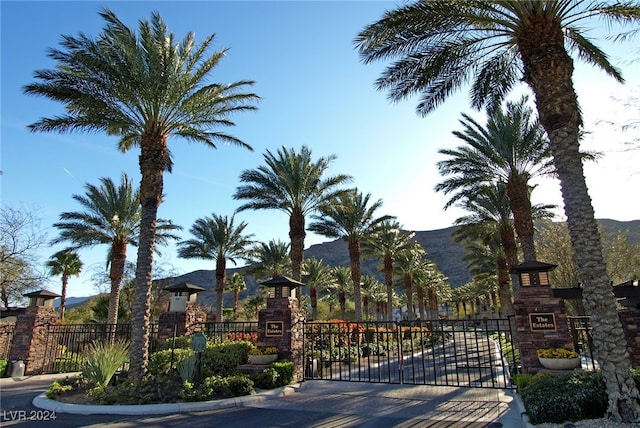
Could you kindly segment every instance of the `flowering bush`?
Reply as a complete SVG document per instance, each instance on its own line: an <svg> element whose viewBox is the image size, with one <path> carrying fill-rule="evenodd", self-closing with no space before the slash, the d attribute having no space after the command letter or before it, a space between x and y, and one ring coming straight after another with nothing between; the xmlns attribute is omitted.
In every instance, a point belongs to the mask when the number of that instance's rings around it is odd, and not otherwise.
<svg viewBox="0 0 640 428"><path fill-rule="evenodd" d="M256 343L258 338L258 333L256 332L249 333L241 332L232 332L227 334L227 340L234 341L248 341L254 343Z"/></svg>
<svg viewBox="0 0 640 428"><path fill-rule="evenodd" d="M249 351L249 355L269 355L278 354L278 349L275 347L268 347L262 348L258 347L254 347Z"/></svg>
<svg viewBox="0 0 640 428"><path fill-rule="evenodd" d="M563 359L579 358L579 354L573 351L567 349L561 348L546 348L537 350L537 354L538 358Z"/></svg>

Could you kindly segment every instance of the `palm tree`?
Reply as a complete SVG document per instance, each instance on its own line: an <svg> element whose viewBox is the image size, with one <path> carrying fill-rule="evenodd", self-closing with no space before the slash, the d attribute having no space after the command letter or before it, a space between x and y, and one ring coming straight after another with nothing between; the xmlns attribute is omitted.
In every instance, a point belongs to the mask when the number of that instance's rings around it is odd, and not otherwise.
<svg viewBox="0 0 640 428"><path fill-rule="evenodd" d="M331 163L335 160L336 156L323 157L313 162L311 150L303 145L299 152L282 146L274 156L268 149L264 157L266 165L253 170L246 170L241 173L240 180L243 184L237 188L234 199L247 200L237 211L252 209L275 209L286 212L289 217L289 233L291 249L292 277L301 282L301 268L304 257L305 221L307 215L316 211L319 206L334 198L343 191L338 187L352 180L348 175L337 175L323 178Z"/></svg>
<svg viewBox="0 0 640 428"><path fill-rule="evenodd" d="M384 275L387 292L387 315L390 320L393 308L393 283L394 263L399 254L415 245L415 241L412 240L416 233L412 232L402 231L399 223L392 221L384 221L363 243L363 255L382 259L382 268Z"/></svg>
<svg viewBox="0 0 640 428"><path fill-rule="evenodd" d="M333 282L332 290L336 294L340 308L342 320L346 320L346 302L347 296L353 293L353 284L351 280L351 270L347 267L340 266L332 268Z"/></svg>
<svg viewBox="0 0 640 428"><path fill-rule="evenodd" d="M212 214L212 216L197 219L189 231L194 238L178 242L178 256L184 258L196 258L216 261L215 277L216 305L217 320L223 323L223 296L226 279L226 264L228 260L236 266L236 258L248 258L248 247L253 243L250 239L252 235L242 235L247 225L244 221L235 226L235 216L228 217Z"/></svg>
<svg viewBox="0 0 640 428"><path fill-rule="evenodd" d="M208 54L215 35L208 36L198 47L193 33L188 33L181 42L176 42L159 13L153 12L150 21L139 20L139 34L122 23L110 9L101 9L100 16L106 21L101 35L94 39L83 34L63 37L61 49L51 49L49 55L57 64L56 69L36 71L36 82L23 87L26 94L38 95L62 102L67 108L65 115L42 119L28 127L33 131L100 131L120 137L118 148L123 152L135 147L140 147L139 163L141 175L140 200L142 206L130 351L130 379L139 380L147 371L149 342L150 294L157 211L163 197L163 176L165 171L171 171L172 161L168 143L169 137L176 136L216 148L216 142L228 143L251 149L248 145L230 134L219 131L220 127L233 126L230 115L236 112L257 109L253 104L260 98L255 94L242 92L252 81L242 80L227 84L210 82L210 74L226 54L226 49Z"/></svg>
<svg viewBox="0 0 640 428"><path fill-rule="evenodd" d="M309 258L304 261L304 269L303 282L309 287L311 308L312 309L311 320L317 320L318 290L322 290L328 287L332 282L331 269L323 264L323 261L313 258Z"/></svg>
<svg viewBox="0 0 640 428"><path fill-rule="evenodd" d="M413 293L414 277L422 267L422 260L426 254L426 250L418 244L413 246L413 248L408 248L398 254L396 268L394 273L399 277L404 287L405 294L407 301L407 316L409 321L414 319Z"/></svg>
<svg viewBox="0 0 640 428"><path fill-rule="evenodd" d="M362 282L363 311L365 315L370 315L375 309L375 316L372 318L377 321L381 319L382 314L379 310L380 308L378 304L379 301L384 301L384 299L389 297L387 296L385 284L381 283L374 275L362 275ZM374 303L374 308L371 308L371 303Z"/></svg>
<svg viewBox="0 0 640 428"><path fill-rule="evenodd" d="M54 254L47 263L51 274L55 276L61 275L62 287L60 305L60 319L63 320L65 311L66 301L66 295L69 277L72 276L78 276L82 270L83 264L78 255L74 251L68 250L63 250Z"/></svg>
<svg viewBox="0 0 640 428"><path fill-rule="evenodd" d="M551 172L548 162L550 155L548 142L538 122L532 119L533 112L527 105L527 98L523 97L516 103L508 102L505 110L497 109L488 112L487 125L483 126L466 114L460 122L465 130L452 133L467 144L454 149L439 150L440 154L448 155L448 159L437 163L441 175L447 177L444 181L436 185L435 189L446 194L454 193L446 207L467 196L474 196L481 186L504 184L510 208L513 213L515 229L524 255L524 260L536 260L534 241L534 230L529 181L535 176Z"/></svg>
<svg viewBox="0 0 640 428"><path fill-rule="evenodd" d="M267 243L260 242L250 251L249 260L251 264L248 270L250 273L259 277L265 277L272 279L286 274L291 271L291 260L289 254L289 244L278 240L271 240Z"/></svg>
<svg viewBox="0 0 640 428"><path fill-rule="evenodd" d="M369 204L371 194L361 194L356 188L339 195L332 201L321 206L319 215L313 215L314 222L309 226L309 230L330 238L341 238L347 242L351 266L351 275L353 283L355 306L355 318L357 322L362 321L362 304L360 283L361 279L361 244L382 222L392 220L392 216L375 217L375 211L382 206L382 199Z"/></svg>
<svg viewBox="0 0 640 428"><path fill-rule="evenodd" d="M227 289L233 292L233 311L234 317L237 313L239 297L239 293L247 289L245 279L237 272L232 275L231 279L227 283Z"/></svg>
<svg viewBox="0 0 640 428"><path fill-rule="evenodd" d="M417 112L424 115L432 111L457 89L472 80L471 99L473 107L497 106L517 83L524 81L534 93L539 119L548 136L556 173L560 181L566 216L583 286L583 298L592 322L594 346L599 360L614 363L602 365L609 401L608 414L615 420L631 421L638 418L640 411L636 398L640 395L631 375L629 355L621 344L625 341L604 261L601 241L583 170L579 141L582 119L572 79L574 67L570 53L577 53L578 58L600 68L622 83L622 74L610 62L606 54L587 38L586 22L599 17L609 22L633 25L640 21L640 6L633 3L613 1L608 3L570 0L487 1L455 2L449 0L418 0L386 12L382 19L365 27L355 39L364 62L400 58L390 66L377 81L377 89L390 89L390 99L398 101L414 94L421 94Z"/></svg>
<svg viewBox="0 0 640 428"><path fill-rule="evenodd" d="M72 244L70 249L76 250L102 244L109 245L107 256L107 265L111 287L107 318L106 323L113 324L118 323L118 314L120 290L123 278L128 244L136 247L140 228L141 211L139 193L127 175L123 173L121 182L118 186L109 178L100 178L100 185L85 184L85 195L72 195L73 199L83 207L84 211L63 212L60 216L60 222L54 223L54 227L60 230L60 235L52 241L52 244L67 242ZM168 220L157 219L155 242L163 246L171 239L179 238L170 232L182 229Z"/></svg>

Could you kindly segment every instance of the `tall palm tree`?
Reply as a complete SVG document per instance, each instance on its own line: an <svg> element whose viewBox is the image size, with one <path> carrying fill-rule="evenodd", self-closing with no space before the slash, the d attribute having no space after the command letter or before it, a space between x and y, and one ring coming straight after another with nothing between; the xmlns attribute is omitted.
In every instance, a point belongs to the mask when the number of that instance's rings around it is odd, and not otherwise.
<svg viewBox="0 0 640 428"><path fill-rule="evenodd" d="M62 285L60 305L60 319L63 320L65 311L66 301L66 297L68 282L70 276L78 276L82 270L83 264L76 252L69 250L63 250L54 254L47 263L51 274L55 276L60 275L61 277Z"/></svg>
<svg viewBox="0 0 640 428"><path fill-rule="evenodd" d="M83 207L84 211L63 212L60 216L60 222L54 223L54 227L60 230L60 235L52 241L52 244L67 242L71 244L70 249L77 250L102 244L109 245L106 262L111 285L107 319L106 323L113 324L118 323L119 296L124 273L128 245L137 246L140 228L141 210L139 193L127 174L123 173L120 184L116 185L110 178L100 178L100 185L85 184L85 195L72 195L73 199ZM163 245L172 239L179 239L172 232L182 228L165 219L157 219L155 243ZM157 247L153 249L158 252Z"/></svg>
<svg viewBox="0 0 640 428"><path fill-rule="evenodd" d="M353 294L353 284L351 280L351 272L350 268L342 266L337 266L332 269L333 283L332 291L336 294L340 308L342 320L346 320L346 304L347 296Z"/></svg>
<svg viewBox="0 0 640 428"><path fill-rule="evenodd" d="M377 81L377 89L390 89L390 99L398 101L414 94L421 94L417 113L426 114L432 111L456 90L472 80L471 99L473 107L497 106L517 83L524 81L534 93L539 119L548 136L556 173L560 181L565 211L583 285L583 298L592 322L594 346L599 359L604 362L603 371L609 402L608 413L614 420L633 421L640 415L639 394L630 372L630 360L625 348L619 345L626 339L617 316L615 301L602 253L602 245L584 175L579 143L582 120L577 97L572 80L574 65L570 53L576 53L578 58L601 69L618 81L623 82L622 73L610 63L608 56L587 37L587 25L590 20L600 18L611 23L635 25L640 21L640 5L628 2L596 2L580 0L550 0L453 2L449 0L418 0L389 11L378 21L365 27L355 39L364 62L398 58Z"/></svg>
<svg viewBox="0 0 640 428"><path fill-rule="evenodd" d="M217 321L223 322L223 302L224 286L226 282L226 264L228 260L236 265L236 258L248 258L249 247L253 243L250 239L252 235L243 235L243 231L247 227L247 223L241 222L237 226L234 224L235 216L221 216L214 213L210 217L198 218L189 231L194 238L178 242L178 256L184 258L196 258L216 261L215 277L216 305Z"/></svg>
<svg viewBox="0 0 640 428"><path fill-rule="evenodd" d="M376 321L382 320L381 316L385 311L380 312L380 308L377 302L384 301L387 296L385 284L381 283L374 275L362 275L362 282L363 311L365 316L370 315L375 311L373 319ZM372 302L374 306L372 309Z"/></svg>
<svg viewBox="0 0 640 428"><path fill-rule="evenodd" d="M366 257L374 257L382 259L382 268L384 275L387 292L387 316L391 317L393 306L393 281L394 263L399 254L404 251L411 248L415 245L415 241L411 241L415 235L415 232L402 231L399 223L394 221L385 221L378 226L374 231L363 243L363 255Z"/></svg>
<svg viewBox="0 0 640 428"><path fill-rule="evenodd" d="M247 289L246 284L243 276L236 272L232 275L231 279L227 283L227 289L233 293L233 311L234 317L237 313L239 297L239 293Z"/></svg>
<svg viewBox="0 0 640 428"><path fill-rule="evenodd" d="M164 172L171 171L172 161L168 143L170 137L175 136L216 148L216 142L228 143L251 149L248 145L232 135L220 131L221 127L234 126L229 116L236 112L256 109L257 94L242 92L252 81L242 80L227 84L210 82L210 74L227 53L226 49L208 53L215 35L208 36L198 45L192 32L178 43L159 14L155 11L149 20L139 20L138 34L121 22L110 9L102 9L99 14L105 21L104 29L96 39L85 35L65 36L61 42L62 48L50 50L49 55L56 63L56 69L36 71L36 82L24 87L24 93L43 96L62 103L67 107L65 115L42 119L28 127L33 131L100 131L121 137L117 148L124 152L134 147L140 147L139 165L141 174L140 197L142 209L137 264L129 375L132 380L140 379L147 371L149 341L150 295L157 210L162 200Z"/></svg>
<svg viewBox="0 0 640 428"><path fill-rule="evenodd" d="M303 269L304 269L303 281L309 288L311 308L312 311L311 316L311 320L317 320L318 291L327 288L332 282L331 268L323 264L322 259L309 258L304 261Z"/></svg>
<svg viewBox="0 0 640 428"><path fill-rule="evenodd" d="M316 161L312 161L312 152L307 146L303 146L298 153L294 148L288 149L283 146L274 154L267 150L264 156L265 164L254 170L246 170L241 173L240 180L244 184L238 187L233 198L248 201L239 207L237 211L252 209L274 209L283 211L289 215L289 233L291 249L292 277L301 282L301 268L304 257L305 224L307 215L316 211L319 206L334 198L344 190L338 188L352 179L346 175L339 175L324 177L330 165L336 159L335 155L320 158Z"/></svg>
<svg viewBox="0 0 640 428"><path fill-rule="evenodd" d="M533 112L527 105L527 98L523 97L517 102L508 102L505 110L497 109L487 112L487 122L485 127L465 113L460 122L464 130L452 133L466 144L457 148L440 150L448 158L437 163L441 175L447 178L434 188L447 194L453 194L446 207L450 206L463 197L475 195L481 186L504 184L510 208L513 213L515 229L524 255L524 260L536 260L534 241L534 227L530 194L530 180L538 175L550 172L549 160L551 155L548 142L540 125L532 118Z"/></svg>
<svg viewBox="0 0 640 428"><path fill-rule="evenodd" d="M370 194L365 195L356 189L338 195L334 200L320 206L320 214L311 216L315 221L309 226L309 230L330 238L341 238L347 242L350 260L355 304L355 317L357 322L362 321L361 276L361 244L382 222L391 220L395 217L387 215L375 218L375 213L382 205L382 200L378 200L370 204Z"/></svg>
<svg viewBox="0 0 640 428"><path fill-rule="evenodd" d="M266 277L271 279L288 274L291 270L291 259L289 255L289 244L278 240L270 240L268 243L260 242L250 251L249 256L250 266L248 270L250 273L258 277Z"/></svg>

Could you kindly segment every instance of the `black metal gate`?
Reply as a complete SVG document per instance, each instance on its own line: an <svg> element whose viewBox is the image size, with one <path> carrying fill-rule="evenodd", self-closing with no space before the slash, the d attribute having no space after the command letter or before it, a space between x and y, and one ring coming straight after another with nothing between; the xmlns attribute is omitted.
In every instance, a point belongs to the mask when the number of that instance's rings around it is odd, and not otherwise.
<svg viewBox="0 0 640 428"><path fill-rule="evenodd" d="M510 319L480 319L476 320L439 320L404 322L310 322L305 324L304 333L305 379L316 379L363 382L397 383L492 388L511 388L510 375L517 369L516 354L510 345L512 329Z"/></svg>

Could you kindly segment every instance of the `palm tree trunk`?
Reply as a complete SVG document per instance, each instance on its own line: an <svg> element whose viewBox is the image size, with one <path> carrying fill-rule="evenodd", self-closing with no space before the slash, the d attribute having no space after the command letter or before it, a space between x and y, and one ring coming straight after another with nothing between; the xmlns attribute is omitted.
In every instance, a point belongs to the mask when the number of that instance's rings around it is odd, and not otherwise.
<svg viewBox="0 0 640 428"><path fill-rule="evenodd" d="M514 217L514 225L519 242L522 249L523 255L525 261L532 260L536 260L536 252L534 244L534 228L532 216L532 208L530 198L529 189L526 182L517 181L514 179L507 187L507 192L509 199L509 205Z"/></svg>
<svg viewBox="0 0 640 428"><path fill-rule="evenodd" d="M355 322L362 322L362 298L360 280L361 280L360 257L360 241L356 240L349 240L348 246L351 266L351 276L353 284L355 308Z"/></svg>
<svg viewBox="0 0 640 428"><path fill-rule="evenodd" d="M233 311L234 317L237 312L239 296L239 290L236 288L234 288L233 293Z"/></svg>
<svg viewBox="0 0 640 428"><path fill-rule="evenodd" d="M579 146L580 112L572 82L573 62L565 50L562 30L559 25L554 34L546 30L543 41L535 30L530 34L523 34L523 37L533 36L521 49L525 71L526 81L533 89L538 107L540 122L548 134L555 167L561 184L561 189L570 237L576 256L580 278L583 285L583 298L587 312L591 316L593 343L597 358L602 362L602 371L609 400L608 413L613 419L628 422L635 420L640 416L639 393L630 371L631 366L629 356L624 345L626 341L616 308L615 299L602 253L602 245L584 175Z"/></svg>
<svg viewBox="0 0 640 428"><path fill-rule="evenodd" d="M312 315L312 320L316 320L317 318L317 287L313 286L310 286L310 297L312 312L311 317Z"/></svg>
<svg viewBox="0 0 640 428"><path fill-rule="evenodd" d="M224 286L226 279L226 258L218 254L216 261L216 269L215 274L216 282L215 286L216 294L216 302L217 322L224 322L223 308Z"/></svg>
<svg viewBox="0 0 640 428"><path fill-rule="evenodd" d="M60 301L60 320L64 320L64 317L66 305L66 298L68 282L68 275L63 273L62 276L62 287Z"/></svg>
<svg viewBox="0 0 640 428"><path fill-rule="evenodd" d="M413 285L412 276L407 274L404 277L405 290L407 299L407 316L409 321L412 321L414 319L413 298Z"/></svg>
<svg viewBox="0 0 640 428"><path fill-rule="evenodd" d="M341 291L339 294L339 304L341 312L341 316L343 321L346 321L346 296L345 292Z"/></svg>
<svg viewBox="0 0 640 428"><path fill-rule="evenodd" d="M141 143L141 152L139 158L139 164L142 178L140 188L141 212L140 229L135 282L130 352L130 361L129 380L138 381L146 374L147 370L149 350L149 333L153 254L155 242L157 217L157 210L162 200L163 188L163 174L167 167L169 159L166 139L159 136L143 136Z"/></svg>
<svg viewBox="0 0 640 428"><path fill-rule="evenodd" d="M393 308L393 258L385 256L384 261L384 272L385 282L387 294L387 302L386 319L390 321L392 320Z"/></svg>
<svg viewBox="0 0 640 428"><path fill-rule="evenodd" d="M302 212L294 211L290 216L289 222L290 224L290 229L289 233L291 244L290 254L292 265L292 275L294 280L301 281L302 277L301 270L304 257L304 242L306 234L305 229L305 218ZM302 290L296 289L296 296L299 300L301 298L300 291Z"/></svg>
<svg viewBox="0 0 640 428"><path fill-rule="evenodd" d="M111 288L107 320L107 324L116 324L118 321L118 313L120 292L120 288L124 272L124 268L126 260L126 241L117 241L112 244L110 261L110 274Z"/></svg>
<svg viewBox="0 0 640 428"><path fill-rule="evenodd" d="M425 310L424 285L418 285L416 290L417 294L418 304L418 318L422 320L428 319Z"/></svg>

